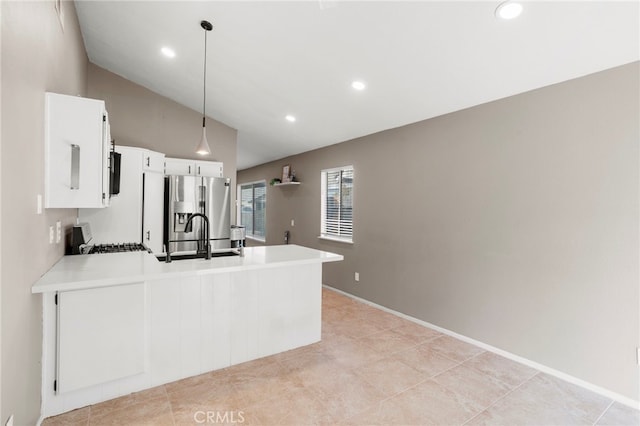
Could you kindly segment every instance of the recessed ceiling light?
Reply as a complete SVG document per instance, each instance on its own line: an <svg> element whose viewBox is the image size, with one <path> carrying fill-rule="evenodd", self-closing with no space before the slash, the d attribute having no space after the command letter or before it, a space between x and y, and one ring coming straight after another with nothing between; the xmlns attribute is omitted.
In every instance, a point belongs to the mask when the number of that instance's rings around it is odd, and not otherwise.
<svg viewBox="0 0 640 426"><path fill-rule="evenodd" d="M174 58L176 55L175 51L172 49L168 47L162 47L161 49L161 53L167 57L170 58Z"/></svg>
<svg viewBox="0 0 640 426"><path fill-rule="evenodd" d="M294 122L296 121L296 117L292 115L289 115L285 116L285 119L290 122Z"/></svg>
<svg viewBox="0 0 640 426"><path fill-rule="evenodd" d="M363 91L366 87L366 85L364 82L360 81L353 81L351 85L355 90Z"/></svg>
<svg viewBox="0 0 640 426"><path fill-rule="evenodd" d="M507 1L500 4L496 9L495 13L497 17L508 20L518 17L521 13L524 7L519 3L511 1Z"/></svg>

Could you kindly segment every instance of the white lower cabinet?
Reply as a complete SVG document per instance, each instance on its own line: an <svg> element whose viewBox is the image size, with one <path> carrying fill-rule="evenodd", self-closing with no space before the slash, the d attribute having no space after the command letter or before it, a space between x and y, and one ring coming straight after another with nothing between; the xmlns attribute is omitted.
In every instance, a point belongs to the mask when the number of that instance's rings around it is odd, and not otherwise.
<svg viewBox="0 0 640 426"><path fill-rule="evenodd" d="M170 382L180 378L180 372L176 365L176 361L180 359L180 316L179 305L181 286L174 279L155 280L147 283L150 312L149 322L151 363L150 368L152 374L151 381L153 386Z"/></svg>
<svg viewBox="0 0 640 426"><path fill-rule="evenodd" d="M259 297L258 293L259 281L259 271L245 271L231 275L231 337L230 335L231 364L237 364L259 358L258 335L259 307Z"/></svg>
<svg viewBox="0 0 640 426"><path fill-rule="evenodd" d="M61 292L57 309L58 328L46 326L56 322L56 311L45 306L44 348L45 382L54 375L47 366L56 364L47 354L56 352L58 393L46 385L44 392L43 415L49 416L133 392L321 341L321 263L197 275L181 275L120 286ZM52 333L57 335L57 344L48 337Z"/></svg>
<svg viewBox="0 0 640 426"><path fill-rule="evenodd" d="M201 338L201 363L203 371L210 371L226 367L231 364L230 353L232 331L231 330L231 285L230 274L220 274L218 275L206 275L201 277L201 291L200 298L202 329L202 334L211 338Z"/></svg>
<svg viewBox="0 0 640 426"><path fill-rule="evenodd" d="M155 280L148 282L149 300L151 312L150 318L151 366L152 385L158 385L213 370L230 366L230 338L231 334L230 277L228 273L172 279Z"/></svg>
<svg viewBox="0 0 640 426"><path fill-rule="evenodd" d="M180 344L179 364L177 367L181 377L189 377L199 374L204 371L202 367L201 360L202 352L201 343L204 338L215 338L208 330L204 330L201 315L202 307L200 302L201 286L201 281L200 277L196 276L182 279L180 285L179 312L179 326Z"/></svg>
<svg viewBox="0 0 640 426"><path fill-rule="evenodd" d="M271 355L319 341L321 337L321 268L320 264L292 267L267 269L260 272L260 280L256 294L259 301L256 322L257 328L254 332L258 348L257 358Z"/></svg>
<svg viewBox="0 0 640 426"><path fill-rule="evenodd" d="M144 283L135 283L121 286L62 292L58 294L58 321L57 392L64 393L145 372L145 302Z"/></svg>

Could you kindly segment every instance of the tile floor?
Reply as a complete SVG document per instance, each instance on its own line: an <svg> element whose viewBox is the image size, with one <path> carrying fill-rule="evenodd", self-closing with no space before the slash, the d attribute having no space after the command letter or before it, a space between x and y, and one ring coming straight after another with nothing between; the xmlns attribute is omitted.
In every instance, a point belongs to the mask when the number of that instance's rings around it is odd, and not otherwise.
<svg viewBox="0 0 640 426"><path fill-rule="evenodd" d="M640 412L533 369L351 299L331 290L323 289L323 341L313 345L176 382L80 409L44 420L43 425L185 425L209 424L278 425L640 425Z"/></svg>

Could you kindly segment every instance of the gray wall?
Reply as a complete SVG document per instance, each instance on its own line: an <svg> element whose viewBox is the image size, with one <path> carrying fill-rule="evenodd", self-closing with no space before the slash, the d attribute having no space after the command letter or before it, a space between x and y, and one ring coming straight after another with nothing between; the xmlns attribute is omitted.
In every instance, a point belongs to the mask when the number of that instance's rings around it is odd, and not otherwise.
<svg viewBox="0 0 640 426"><path fill-rule="evenodd" d="M211 161L220 161L224 163L224 174L232 179L232 187L235 187L236 169L236 150L237 130L209 118L206 121L208 141L212 151L212 156L202 157L195 153L196 146L200 140L202 132L202 113L190 109L106 70L90 63L88 70L88 97L105 100L111 125L111 133L117 144L145 148L164 153L169 157L186 158ZM232 202L232 218L235 211L235 202Z"/></svg>
<svg viewBox="0 0 640 426"><path fill-rule="evenodd" d="M454 113L324 148L239 172L238 183L278 177L283 164L291 164L303 184L297 187L268 187L267 244L281 244L284 230L291 229L293 243L344 254L345 261L325 265L323 283L556 369L635 400L640 400L635 348L639 345L639 171L639 63L635 63ZM320 169L354 164L354 245L320 241ZM360 272L360 283L353 281L355 272Z"/></svg>
<svg viewBox="0 0 640 426"><path fill-rule="evenodd" d="M60 219L64 226L70 226L78 215L75 209L46 209L42 215L36 215L36 195L44 193L44 91L51 91L73 95L86 95L87 61L73 2L63 2L65 21L64 33L59 24L53 2L1 1L2 104L1 187L2 208L0 225L2 230L0 268L2 299L1 315L2 367L2 409L0 421L3 426L10 414L15 414L15 425L35 424L40 411L42 315L41 295L31 295L31 285L64 254L63 244L48 245L48 228Z"/></svg>

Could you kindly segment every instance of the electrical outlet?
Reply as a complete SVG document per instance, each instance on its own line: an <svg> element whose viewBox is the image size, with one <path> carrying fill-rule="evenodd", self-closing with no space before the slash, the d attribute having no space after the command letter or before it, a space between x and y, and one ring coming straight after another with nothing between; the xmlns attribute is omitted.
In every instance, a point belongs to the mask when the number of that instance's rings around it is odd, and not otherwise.
<svg viewBox="0 0 640 426"><path fill-rule="evenodd" d="M354 278L356 282L359 282L360 279L359 274L358 272L355 272Z"/></svg>
<svg viewBox="0 0 640 426"><path fill-rule="evenodd" d="M61 242L62 234L61 236L62 230L61 225L61 221L57 221L56 224L56 243L60 243Z"/></svg>
<svg viewBox="0 0 640 426"><path fill-rule="evenodd" d="M53 226L50 226L49 229L49 244L53 244L54 240L54 230Z"/></svg>
<svg viewBox="0 0 640 426"><path fill-rule="evenodd" d="M37 215L42 214L42 196L43 195L39 194L37 196Z"/></svg>
<svg viewBox="0 0 640 426"><path fill-rule="evenodd" d="M14 424L14 416L12 413L6 423L6 426L13 426Z"/></svg>
<svg viewBox="0 0 640 426"><path fill-rule="evenodd" d="M291 226L294 227L295 225L295 220L293 219L291 219Z"/></svg>

